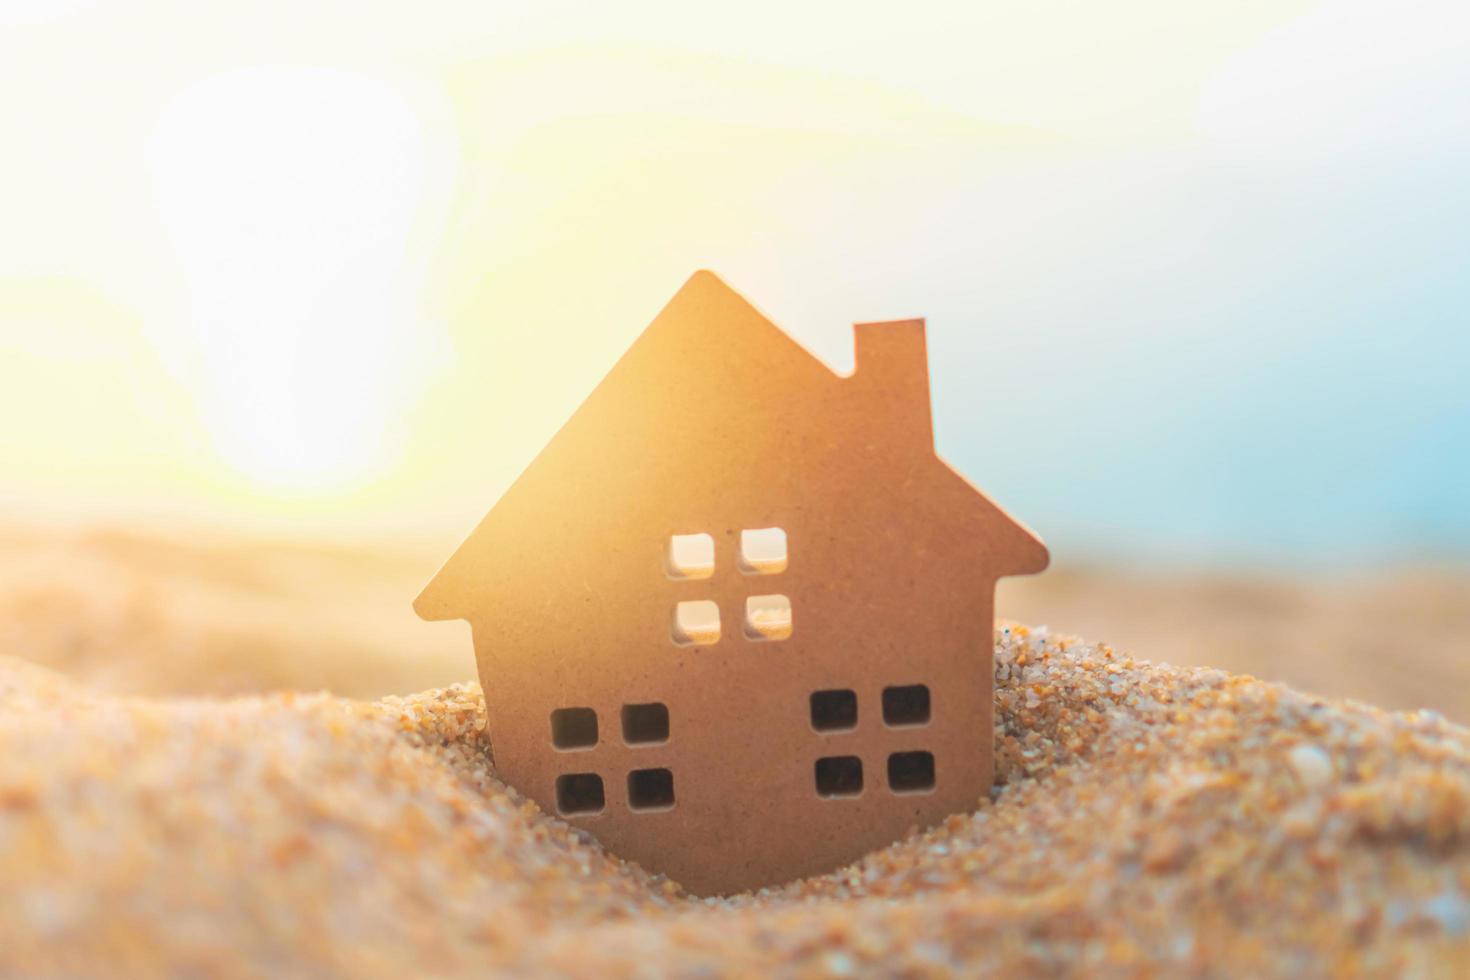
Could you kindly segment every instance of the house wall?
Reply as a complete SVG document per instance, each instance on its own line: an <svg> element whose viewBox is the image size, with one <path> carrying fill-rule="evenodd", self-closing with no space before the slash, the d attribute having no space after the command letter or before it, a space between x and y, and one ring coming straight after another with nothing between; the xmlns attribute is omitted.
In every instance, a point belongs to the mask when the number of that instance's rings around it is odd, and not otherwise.
<svg viewBox="0 0 1470 980"><path fill-rule="evenodd" d="M472 622L497 766L507 780L556 814L558 776L581 772L601 777L605 803L600 814L568 815L619 854L666 873L698 893L741 890L830 869L951 813L972 809L989 788L991 776L993 577L976 559L973 536L947 518L947 501L914 494L930 464L918 455L904 463L885 455L866 470L841 469L817 452L791 464L801 487L783 500L730 488L696 502L568 515L560 545L520 564L527 581ZM775 526L788 531L788 567L775 575L745 575L736 564L741 529ZM716 540L716 570L708 579L672 580L666 572L666 551L671 534L709 532ZM788 640L751 640L744 635L741 616L747 596L773 593L789 596L794 624ZM670 633L674 608L680 600L714 600L721 610L721 638L711 645L677 646ZM923 727L891 728L881 718L884 687L926 684L931 700L930 722ZM886 769L890 754L918 750L934 753L935 785L931 793L899 794L889 788ZM651 702L668 706L669 741L654 745L626 745L620 720L623 706ZM599 737L592 748L560 751L552 746L550 713L560 707L595 710ZM672 810L646 813L629 809L628 774L653 768L671 771L675 801ZM814 775L818 758L859 757L864 785L856 797L822 798ZM854 692L858 718L852 731L818 732L812 728L811 695L833 690Z"/></svg>

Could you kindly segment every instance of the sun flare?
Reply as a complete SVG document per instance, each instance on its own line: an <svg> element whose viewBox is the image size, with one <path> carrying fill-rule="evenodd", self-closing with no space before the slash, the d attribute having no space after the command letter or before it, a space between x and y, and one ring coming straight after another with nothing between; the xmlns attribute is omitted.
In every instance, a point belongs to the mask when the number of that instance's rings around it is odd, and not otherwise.
<svg viewBox="0 0 1470 980"><path fill-rule="evenodd" d="M187 326L174 337L174 356L186 358L202 419L224 461L264 488L321 492L357 482L392 461L396 418L406 403L414 354L414 282L403 261L421 202L428 152L416 113L396 91L379 81L333 70L259 68L213 76L188 88L165 110L150 146L154 191L186 280Z"/></svg>

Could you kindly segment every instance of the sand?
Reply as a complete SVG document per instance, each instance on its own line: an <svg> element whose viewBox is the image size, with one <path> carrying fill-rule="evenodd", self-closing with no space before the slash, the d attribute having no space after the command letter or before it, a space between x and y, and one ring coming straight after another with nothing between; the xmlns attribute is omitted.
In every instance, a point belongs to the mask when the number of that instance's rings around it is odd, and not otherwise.
<svg viewBox="0 0 1470 980"><path fill-rule="evenodd" d="M1429 707L1462 724L1470 724L1470 567L1452 564L1363 567L1325 571L1237 568L1232 570L1069 564L1065 556L1043 575L1002 580L998 590L998 614L1022 622L1044 623L1071 633L1105 640L1139 655L1183 665L1208 666L1261 677L1327 696L1353 698L1400 711Z"/></svg>
<svg viewBox="0 0 1470 980"><path fill-rule="evenodd" d="M998 634L997 786L976 808L829 874L751 895L702 900L617 859L498 782L486 761L479 688L465 684L374 702L292 693L224 699L147 700L100 693L23 660L0 659L0 975L354 976L457 975L938 975L994 969L1015 973L1470 976L1470 732L1428 712L1398 713L1316 698L1224 671L1142 663L1103 646L1011 626Z"/></svg>

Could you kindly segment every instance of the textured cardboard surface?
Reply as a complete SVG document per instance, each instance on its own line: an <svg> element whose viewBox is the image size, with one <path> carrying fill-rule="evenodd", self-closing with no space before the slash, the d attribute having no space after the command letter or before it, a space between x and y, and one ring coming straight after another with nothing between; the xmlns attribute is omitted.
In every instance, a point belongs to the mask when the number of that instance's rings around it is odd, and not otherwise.
<svg viewBox="0 0 1470 980"><path fill-rule="evenodd" d="M466 618L472 626L495 763L502 776L545 808L587 829L614 851L703 894L736 892L831 869L954 812L972 809L991 786L993 592L1001 576L1041 571L1049 558L1040 541L945 464L933 451L924 327L921 320L856 325L856 370L847 378L831 372L711 273L698 272L687 282L423 591L414 607L427 619ZM785 530L786 562L740 560L742 531ZM675 535L710 535L714 559L681 576L669 553Z"/></svg>

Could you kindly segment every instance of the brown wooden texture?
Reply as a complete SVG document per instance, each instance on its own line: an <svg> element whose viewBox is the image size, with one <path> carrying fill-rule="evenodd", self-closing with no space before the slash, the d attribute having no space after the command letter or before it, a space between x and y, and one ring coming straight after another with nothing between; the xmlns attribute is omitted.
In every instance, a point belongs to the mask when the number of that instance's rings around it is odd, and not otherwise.
<svg viewBox="0 0 1470 980"><path fill-rule="evenodd" d="M709 272L698 272L688 281L423 591L414 607L428 620L463 618L471 622L497 771L544 808L586 828L612 850L701 894L738 892L833 868L952 813L973 808L992 783L992 596L997 578L1043 570L1049 557L1039 540L951 469L933 451L923 321L858 324L855 373L845 378L832 372ZM752 574L738 562L742 530L776 527L787 534L787 566L775 574ZM706 578L671 578L668 560L671 536L702 533L714 538L714 570ZM786 639L749 639L744 624L747 599L762 594L789 598L791 629ZM717 641L678 646L672 631L678 602L716 602L722 627ZM553 745L552 713L570 707L595 711L598 737L590 747L559 749ZM621 718L625 705L666 705L669 731L664 742L627 744ZM929 691L928 722L897 726L884 721L884 688L919 685ZM933 788L902 793L889 786L890 756L915 751L933 755ZM821 691L853 692L856 726L835 732L814 729L811 697ZM558 804L558 777L595 774L605 798L599 813L569 814ZM665 769L672 778L673 805L641 811L630 804L630 773ZM861 791L836 798L819 794L818 759L861 760ZM644 800L662 804L666 776L633 776ZM851 788L851 761L820 764L839 788ZM841 693L818 699L844 725L852 700ZM923 767L901 766L898 777L923 782Z"/></svg>

